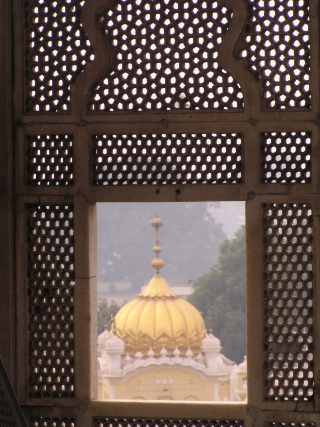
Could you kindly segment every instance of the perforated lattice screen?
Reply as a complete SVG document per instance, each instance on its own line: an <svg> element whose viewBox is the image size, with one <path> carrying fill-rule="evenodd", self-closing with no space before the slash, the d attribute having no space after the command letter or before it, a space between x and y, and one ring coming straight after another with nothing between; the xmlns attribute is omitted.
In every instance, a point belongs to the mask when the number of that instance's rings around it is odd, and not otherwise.
<svg viewBox="0 0 320 427"><path fill-rule="evenodd" d="M98 417L94 417L93 420L92 427L138 427L142 426L147 427L244 427L244 422L239 420L223 420L225 421L211 420L187 419L186 420L164 419L154 419L156 420L148 419L120 418Z"/></svg>
<svg viewBox="0 0 320 427"><path fill-rule="evenodd" d="M317 151L316 113L310 93L318 84L310 85L311 55L316 65L318 51L309 42L318 43L318 18L311 0L247 0L242 2L181 0L20 0L12 5L12 16L23 19L12 28L15 72L20 89L15 89L14 111L19 112L12 122L24 123L17 134L25 142L16 144L17 158L24 159L24 170L16 172L17 205L28 202L58 199L55 205L28 204L26 209L27 241L27 257L17 265L27 264L27 332L24 343L23 332L17 339L17 349L27 344L26 372L21 368L17 374L26 376L27 390L21 391L22 401L35 397L40 405L42 398L75 398L74 294L75 280L74 263L73 206L57 204L76 196L73 188L63 188L63 195L58 195L58 186L76 186L84 200L114 200L115 191L95 187L192 184L194 191L188 189L188 198L229 199L245 199L248 187L270 200L270 193L288 201L296 189L300 195L305 188L311 200L316 193ZM263 204L263 296L264 336L263 399L270 401L290 401L309 402L314 400L313 297L313 231L311 205L307 204ZM244 421L144 419L111 418L98 416L92 419L93 427L189 427L244 426ZM60 399L64 411L42 412L51 417L34 417L29 420L32 427L75 427L76 419L54 415L82 413L73 400L74 412L70 412L70 405ZM118 199L155 198L154 194L136 188L130 195L122 188ZM277 417L264 426L314 427L314 423L280 422ZM91 171L80 183L74 174L75 158L77 171ZM23 303L18 302L17 318L25 316ZM86 355L78 354L80 364L89 366ZM254 99L262 108L243 104ZM291 188L285 184L311 184ZM318 70L316 66L312 71L316 83ZM202 184L201 195L197 195L197 184ZM84 6L90 15L80 16ZM80 387L90 381L86 378L80 380ZM18 270L16 277L26 283ZM244 141L247 155L244 160ZM262 363L260 359L249 363Z"/></svg>
<svg viewBox="0 0 320 427"><path fill-rule="evenodd" d="M34 417L30 418L29 423L28 422L29 427L75 427L77 426L76 419L71 417Z"/></svg>
<svg viewBox="0 0 320 427"><path fill-rule="evenodd" d="M214 2L175 1L135 3L131 0L114 1L112 8L105 8L97 17L98 26L106 41L105 56L110 58L110 67L102 77L93 82L88 99L89 111L143 110L154 109L170 110L179 108L202 109L226 109L243 108L243 95L240 87L231 74L219 65L218 50L234 18L231 10ZM257 79L261 79L263 104L267 108L290 108L311 109L310 73L309 0L283 4L282 0L267 2L248 0L248 19L242 39L236 50L238 58L245 59L245 66ZM94 59L93 50L82 26L80 16L84 0L65 0L59 1L25 0L25 32L26 112L61 112L69 110L70 98L70 86L85 68L87 63Z"/></svg>
<svg viewBox="0 0 320 427"><path fill-rule="evenodd" d="M242 183L242 135L235 133L231 134L194 134L108 135L93 135L92 140L92 183L99 185L163 184L183 183L187 184L224 183Z"/></svg>
<svg viewBox="0 0 320 427"><path fill-rule="evenodd" d="M312 422L265 422L264 427L315 427L316 425L316 423Z"/></svg>
<svg viewBox="0 0 320 427"><path fill-rule="evenodd" d="M16 427L16 422L13 416L12 411L10 406L3 388L2 387L0 383L0 426L3 427Z"/></svg>
<svg viewBox="0 0 320 427"><path fill-rule="evenodd" d="M262 106L266 108L286 109L290 108L307 109L311 108L311 96L309 83L310 79L310 50L309 27L309 0L286 2L279 0L270 1L248 0L248 18L246 28L242 38L242 47L238 46L238 53L239 57L245 58L245 65L257 80L262 79Z"/></svg>
<svg viewBox="0 0 320 427"><path fill-rule="evenodd" d="M73 184L73 139L72 135L26 135L26 181L28 185L42 185L46 186L57 185L69 185Z"/></svg>
<svg viewBox="0 0 320 427"><path fill-rule="evenodd" d="M175 0L136 2L132 0L114 1L111 8L99 13L97 20L101 32L105 38L112 56L109 70L93 84L88 99L88 107L90 111L145 110L155 109L170 110L182 108L195 109L216 109L223 110L243 108L243 95L239 85L234 79L231 74L220 66L218 60L218 50L229 27L232 19L232 11L215 2L196 2L189 0Z"/></svg>
<svg viewBox="0 0 320 427"><path fill-rule="evenodd" d="M264 293L265 333L264 337L265 349L265 400L290 400L309 401L313 400L313 254L313 223L311 206L307 204L265 204L263 208L264 268Z"/></svg>
<svg viewBox="0 0 320 427"><path fill-rule="evenodd" d="M262 182L267 183L280 183L284 184L297 183L311 183L311 159L312 149L310 132L270 132L268 133L262 133L261 138L262 164Z"/></svg>
<svg viewBox="0 0 320 427"><path fill-rule="evenodd" d="M75 396L74 381L74 348L73 325L74 295L74 247L73 224L73 207L68 205L27 205L27 239L28 297L28 358L29 362L28 375L28 397L66 397L70 398Z"/></svg>
<svg viewBox="0 0 320 427"><path fill-rule="evenodd" d="M93 52L80 21L80 16L84 0L24 0L25 18L25 111L41 113L65 112L69 109L70 99L70 85L84 69L87 62L93 59Z"/></svg>

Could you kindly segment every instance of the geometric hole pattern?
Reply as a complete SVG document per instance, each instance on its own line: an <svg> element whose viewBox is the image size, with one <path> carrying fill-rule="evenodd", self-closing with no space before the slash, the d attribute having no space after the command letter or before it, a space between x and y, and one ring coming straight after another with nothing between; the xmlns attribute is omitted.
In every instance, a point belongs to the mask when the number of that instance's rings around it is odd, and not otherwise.
<svg viewBox="0 0 320 427"><path fill-rule="evenodd" d="M310 0L294 1L275 0L269 1L247 0L248 17L242 40L238 45L237 58L245 58L245 65L257 80L262 79L262 104L263 108L282 109L311 109L311 96L309 84L310 78L310 67L309 8Z"/></svg>
<svg viewBox="0 0 320 427"><path fill-rule="evenodd" d="M96 18L99 29L109 47L111 58L110 68L92 86L88 96L88 110L92 112L105 112L125 110L140 111L144 110L205 109L214 109L223 110L243 108L243 95L239 85L228 72L218 64L218 50L233 18L232 11L214 1L171 0L153 1L118 0L111 3L111 8L101 9Z"/></svg>
<svg viewBox="0 0 320 427"><path fill-rule="evenodd" d="M121 185L200 184L227 183L242 183L242 133L230 133L228 134L148 134L118 135L92 135L91 159L92 163L92 184L99 185Z"/></svg>
<svg viewBox="0 0 320 427"><path fill-rule="evenodd" d="M294 422L265 422L264 425L264 427L316 427L316 423L312 422L304 422L300 423Z"/></svg>
<svg viewBox="0 0 320 427"><path fill-rule="evenodd" d="M311 156L312 152L311 137L311 132L271 132L261 134L262 152L262 183L281 183L285 184L296 183L311 183Z"/></svg>
<svg viewBox="0 0 320 427"><path fill-rule="evenodd" d="M72 135L53 135L26 135L26 177L27 185L40 185L44 186L61 185L73 185L73 139Z"/></svg>
<svg viewBox="0 0 320 427"><path fill-rule="evenodd" d="M94 57L92 48L80 22L80 16L84 0L25 0L25 83L25 112L30 113L46 113L65 112L69 109L70 99L70 86L84 69L87 62L92 61Z"/></svg>
<svg viewBox="0 0 320 427"><path fill-rule="evenodd" d="M52 418L46 417L31 417L28 422L29 427L76 427L76 420L75 418L65 417L56 417Z"/></svg>
<svg viewBox="0 0 320 427"><path fill-rule="evenodd" d="M263 216L264 262L263 266L264 288L264 356L265 400L279 400L312 401L314 396L313 363L313 224L311 204L263 204Z"/></svg>
<svg viewBox="0 0 320 427"><path fill-rule="evenodd" d="M16 421L13 415L11 406L10 405L5 392L0 383L0 426L3 427L16 427Z"/></svg>
<svg viewBox="0 0 320 427"><path fill-rule="evenodd" d="M187 419L154 419L156 420L148 419L119 418L99 417L93 417L92 427L244 427L244 422L239 420L225 420L221 421L215 420Z"/></svg>
<svg viewBox="0 0 320 427"><path fill-rule="evenodd" d="M74 289L74 246L73 207L68 205L27 205L27 230L28 318L28 397L53 398L71 398L75 396L74 381L74 339L73 335Z"/></svg>

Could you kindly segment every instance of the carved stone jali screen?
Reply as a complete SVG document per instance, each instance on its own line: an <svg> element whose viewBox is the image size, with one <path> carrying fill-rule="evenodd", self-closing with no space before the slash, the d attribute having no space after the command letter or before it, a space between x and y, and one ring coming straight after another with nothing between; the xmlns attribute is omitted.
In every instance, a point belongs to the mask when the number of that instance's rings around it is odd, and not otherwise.
<svg viewBox="0 0 320 427"><path fill-rule="evenodd" d="M13 152L11 212L14 223L12 258L12 302L4 305L13 320L11 352L15 354L13 376L19 401L31 427L225 426L271 426L318 427L320 354L319 307L319 207L320 163L319 148L319 0L22 0L4 1L7 7L12 37L5 48L13 51L12 80L12 135L7 142ZM126 402L97 400L96 355L96 202L233 201L246 201L248 399L246 403Z"/></svg>

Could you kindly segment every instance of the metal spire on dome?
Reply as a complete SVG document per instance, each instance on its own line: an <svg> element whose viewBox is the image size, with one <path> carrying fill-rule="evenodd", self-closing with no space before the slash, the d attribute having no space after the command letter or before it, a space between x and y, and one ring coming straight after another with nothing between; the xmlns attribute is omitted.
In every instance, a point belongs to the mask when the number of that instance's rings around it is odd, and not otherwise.
<svg viewBox="0 0 320 427"><path fill-rule="evenodd" d="M172 291L165 279L159 272L165 263L159 256L161 249L159 242L159 228L163 225L161 219L157 217L150 222L156 232L156 240L154 248L155 256L151 264L156 271L144 290L133 300L129 302L120 309L115 318L116 335L126 343L126 352L133 358L138 351L146 358L151 347L157 357L161 357L161 350L164 346L170 357L177 346L181 353L181 357L185 356L189 347L194 355L201 353L202 342L206 332L204 322L200 313L195 307Z"/></svg>
<svg viewBox="0 0 320 427"><path fill-rule="evenodd" d="M151 221L151 225L155 228L156 232L156 244L153 248L153 252L154 251L156 256L152 261L151 266L156 269L156 273L159 274L160 269L164 266L164 262L159 256L160 253L162 248L159 245L159 234L158 232L159 228L163 226L161 219L158 216Z"/></svg>

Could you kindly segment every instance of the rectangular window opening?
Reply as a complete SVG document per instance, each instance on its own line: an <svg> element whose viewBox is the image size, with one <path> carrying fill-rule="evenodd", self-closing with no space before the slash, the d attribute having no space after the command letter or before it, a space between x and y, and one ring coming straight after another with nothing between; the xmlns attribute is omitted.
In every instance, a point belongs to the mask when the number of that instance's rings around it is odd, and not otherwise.
<svg viewBox="0 0 320 427"><path fill-rule="evenodd" d="M97 339L98 357L98 399L111 399L180 401L246 402L247 396L245 254L245 202L213 202L159 203L98 203L98 335Z"/></svg>

